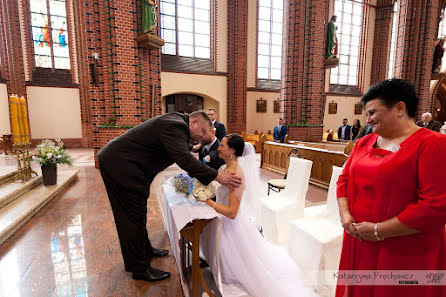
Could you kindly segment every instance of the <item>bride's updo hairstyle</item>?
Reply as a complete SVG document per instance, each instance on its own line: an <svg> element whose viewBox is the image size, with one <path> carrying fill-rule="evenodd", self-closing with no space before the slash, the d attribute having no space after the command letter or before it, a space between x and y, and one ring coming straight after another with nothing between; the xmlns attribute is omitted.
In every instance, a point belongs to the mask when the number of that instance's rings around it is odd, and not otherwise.
<svg viewBox="0 0 446 297"><path fill-rule="evenodd" d="M227 141L229 147L235 150L235 154L238 158L239 157L243 155L244 147L244 141L243 137L238 134L234 133L224 136L228 139L228 143Z"/></svg>

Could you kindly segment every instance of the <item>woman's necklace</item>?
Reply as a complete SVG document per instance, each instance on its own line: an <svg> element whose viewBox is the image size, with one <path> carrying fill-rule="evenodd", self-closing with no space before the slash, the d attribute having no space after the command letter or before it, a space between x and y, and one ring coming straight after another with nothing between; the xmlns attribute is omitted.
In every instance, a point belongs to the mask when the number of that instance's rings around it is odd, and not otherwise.
<svg viewBox="0 0 446 297"><path fill-rule="evenodd" d="M401 149L400 145L393 142L384 140L381 136L378 136L377 140L377 144L379 148L393 152L393 153L396 152Z"/></svg>

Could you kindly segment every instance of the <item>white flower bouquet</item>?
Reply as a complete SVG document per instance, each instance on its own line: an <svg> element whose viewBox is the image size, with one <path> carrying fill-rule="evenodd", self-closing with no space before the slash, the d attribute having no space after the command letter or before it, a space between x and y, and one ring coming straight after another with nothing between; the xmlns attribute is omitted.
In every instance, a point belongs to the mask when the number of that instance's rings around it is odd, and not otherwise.
<svg viewBox="0 0 446 297"><path fill-rule="evenodd" d="M215 197L215 187L213 182L206 186L202 184L198 179L192 178L185 174L178 174L172 178L172 184L176 192L183 193L188 197L192 196L198 201L204 201L211 198Z"/></svg>
<svg viewBox="0 0 446 297"><path fill-rule="evenodd" d="M36 162L42 166L47 165L56 166L56 164L63 164L72 165L71 159L67 153L63 148L63 143L60 139L56 139L57 145L51 140L45 140L41 142L37 145L38 155L32 157L32 161Z"/></svg>

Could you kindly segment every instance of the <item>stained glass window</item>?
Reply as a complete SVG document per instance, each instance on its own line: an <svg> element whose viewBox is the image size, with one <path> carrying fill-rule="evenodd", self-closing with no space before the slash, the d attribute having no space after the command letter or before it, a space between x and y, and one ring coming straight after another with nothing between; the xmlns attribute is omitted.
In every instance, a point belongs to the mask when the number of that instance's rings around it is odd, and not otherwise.
<svg viewBox="0 0 446 297"><path fill-rule="evenodd" d="M65 0L30 0L32 35L34 44L35 66L37 67L59 69L70 69L70 61L69 54L67 25L66 8Z"/></svg>
<svg viewBox="0 0 446 297"><path fill-rule="evenodd" d="M353 1L349 0L334 0L334 13L337 17L336 23L337 29L337 50L339 61L339 66L331 70L330 80L330 84L343 85L357 86L358 82L358 72L360 44L362 29L362 18L363 11L362 0L357 0Z"/></svg>
<svg viewBox="0 0 446 297"><path fill-rule="evenodd" d="M258 31L258 44L257 75L258 79L280 80L281 76L281 63L283 20L283 0L259 0Z"/></svg>
<svg viewBox="0 0 446 297"><path fill-rule="evenodd" d="M161 36L164 40L165 44L162 49L163 54L175 55L199 58L210 59L210 0L162 0L160 3L161 29Z"/></svg>

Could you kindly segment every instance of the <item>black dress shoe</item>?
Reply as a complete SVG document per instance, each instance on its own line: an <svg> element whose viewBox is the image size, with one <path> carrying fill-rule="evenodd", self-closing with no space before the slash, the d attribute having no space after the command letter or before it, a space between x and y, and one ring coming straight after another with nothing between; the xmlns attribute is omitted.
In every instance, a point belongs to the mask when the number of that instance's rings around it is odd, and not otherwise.
<svg viewBox="0 0 446 297"><path fill-rule="evenodd" d="M169 278L171 274L168 272L163 271L153 268L154 267L150 267L144 272L133 272L133 276L132 274L133 279L138 280L144 280L150 282L154 282L163 280Z"/></svg>
<svg viewBox="0 0 446 297"><path fill-rule="evenodd" d="M152 249L152 258L159 257L163 257L168 255L168 250L153 248Z"/></svg>

